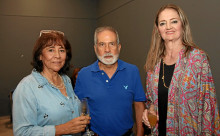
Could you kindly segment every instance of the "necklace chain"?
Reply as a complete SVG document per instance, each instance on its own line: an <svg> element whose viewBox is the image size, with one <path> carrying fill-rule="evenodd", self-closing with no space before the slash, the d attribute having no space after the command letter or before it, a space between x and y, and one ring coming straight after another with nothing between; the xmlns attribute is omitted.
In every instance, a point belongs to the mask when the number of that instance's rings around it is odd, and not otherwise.
<svg viewBox="0 0 220 136"><path fill-rule="evenodd" d="M166 86L164 76L164 61L162 61L163 63L163 74L162 78L164 87L168 88L170 87Z"/></svg>
<svg viewBox="0 0 220 136"><path fill-rule="evenodd" d="M47 79L50 84L59 89L64 89L65 87L64 82L61 76L58 74L61 80L61 84L59 85L55 85L46 75L42 73L42 77L43 76Z"/></svg>

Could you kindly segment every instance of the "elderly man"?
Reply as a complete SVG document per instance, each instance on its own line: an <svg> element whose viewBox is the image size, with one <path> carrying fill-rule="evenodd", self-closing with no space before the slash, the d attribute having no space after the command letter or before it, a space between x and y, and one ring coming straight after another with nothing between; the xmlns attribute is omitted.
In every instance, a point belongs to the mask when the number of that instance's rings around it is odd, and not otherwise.
<svg viewBox="0 0 220 136"><path fill-rule="evenodd" d="M119 59L118 60L121 48L119 40L118 32L113 28L109 26L100 27L95 30L94 39L94 50L97 56L98 60L90 66L84 68L79 72L75 88L75 92L81 100L83 98L88 98L88 102L90 110L91 122L90 126L93 131L99 136L128 136L133 135L132 129L134 123L133 118L132 105L134 101L137 129L137 136L143 136L142 115L144 108L144 102L146 98L141 82L139 73L138 69L135 65L129 64Z"/></svg>

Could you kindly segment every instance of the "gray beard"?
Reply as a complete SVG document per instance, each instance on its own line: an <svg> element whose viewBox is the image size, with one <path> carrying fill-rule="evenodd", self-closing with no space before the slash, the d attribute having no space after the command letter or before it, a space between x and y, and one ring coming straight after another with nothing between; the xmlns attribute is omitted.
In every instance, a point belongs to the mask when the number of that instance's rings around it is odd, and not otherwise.
<svg viewBox="0 0 220 136"><path fill-rule="evenodd" d="M111 55L113 56L113 60L112 58L110 62L108 60L107 62L105 58L104 60L104 56L102 57L96 54L97 57L99 61L106 65L111 65L117 62L118 58L119 58L119 54L115 55Z"/></svg>

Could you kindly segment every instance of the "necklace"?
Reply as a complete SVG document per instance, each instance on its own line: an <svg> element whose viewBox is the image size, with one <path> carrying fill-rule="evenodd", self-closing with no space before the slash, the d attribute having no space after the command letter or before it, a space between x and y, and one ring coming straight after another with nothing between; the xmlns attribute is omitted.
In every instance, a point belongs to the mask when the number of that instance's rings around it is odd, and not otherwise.
<svg viewBox="0 0 220 136"><path fill-rule="evenodd" d="M55 85L46 75L42 73L42 77L43 75L48 81L51 85L59 89L64 89L65 87L64 82L61 76L58 74L60 79L61 79L61 84L59 85Z"/></svg>
<svg viewBox="0 0 220 136"><path fill-rule="evenodd" d="M170 88L166 86L164 76L164 60L163 63L163 74L162 78L164 87L168 88Z"/></svg>

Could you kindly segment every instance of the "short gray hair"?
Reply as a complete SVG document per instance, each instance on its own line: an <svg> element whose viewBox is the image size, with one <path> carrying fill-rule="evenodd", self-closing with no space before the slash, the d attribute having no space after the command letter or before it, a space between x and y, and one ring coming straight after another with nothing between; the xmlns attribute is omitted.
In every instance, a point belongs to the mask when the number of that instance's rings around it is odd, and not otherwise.
<svg viewBox="0 0 220 136"><path fill-rule="evenodd" d="M108 30L115 33L116 35L117 45L120 43L119 38L119 37L118 33L116 29L110 26L104 26L96 28L94 35L94 44L97 45L97 39L98 41L97 37L98 33L99 33L105 30Z"/></svg>

